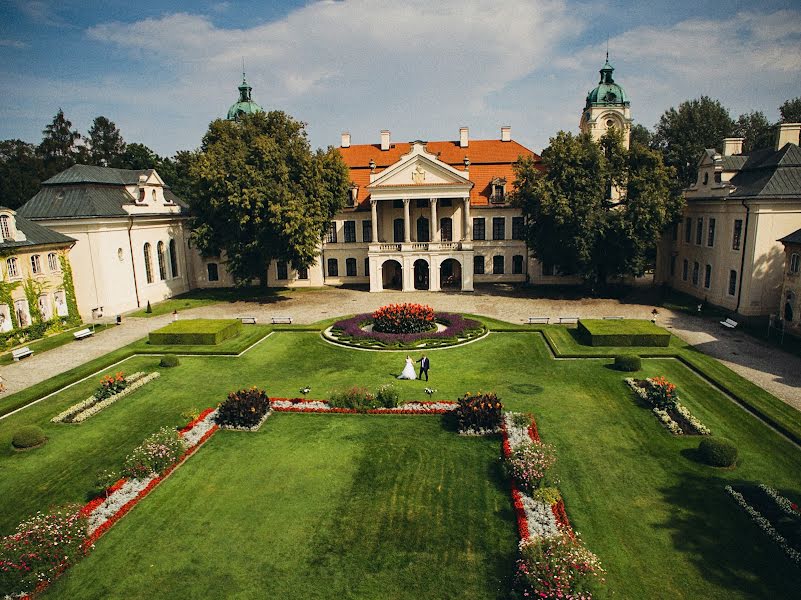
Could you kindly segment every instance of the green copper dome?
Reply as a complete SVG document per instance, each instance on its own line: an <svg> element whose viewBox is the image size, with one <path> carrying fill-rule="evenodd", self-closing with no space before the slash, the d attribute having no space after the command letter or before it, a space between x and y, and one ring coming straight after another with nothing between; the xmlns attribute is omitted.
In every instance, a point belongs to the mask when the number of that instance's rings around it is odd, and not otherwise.
<svg viewBox="0 0 801 600"><path fill-rule="evenodd" d="M630 106L630 101L625 91L619 84L615 83L612 74L614 70L608 59L600 71L601 78L598 86L588 93L585 108L593 106Z"/></svg>
<svg viewBox="0 0 801 600"><path fill-rule="evenodd" d="M239 100L228 109L227 120L236 120L245 114L252 114L264 111L262 107L256 103L252 101L251 94L252 89L246 81L244 71L242 84L238 87L239 91Z"/></svg>

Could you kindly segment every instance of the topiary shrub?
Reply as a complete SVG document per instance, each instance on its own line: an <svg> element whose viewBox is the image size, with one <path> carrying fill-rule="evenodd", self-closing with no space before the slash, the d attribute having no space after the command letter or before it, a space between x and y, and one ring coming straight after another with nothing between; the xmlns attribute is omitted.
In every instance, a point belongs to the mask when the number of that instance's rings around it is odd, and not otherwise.
<svg viewBox="0 0 801 600"><path fill-rule="evenodd" d="M636 355L617 355L614 359L614 368L620 371L629 372L640 371L642 364L641 358Z"/></svg>
<svg viewBox="0 0 801 600"><path fill-rule="evenodd" d="M40 427L31 425L20 428L12 437L12 444L14 448L23 449L33 448L44 444L47 439L44 432Z"/></svg>
<svg viewBox="0 0 801 600"><path fill-rule="evenodd" d="M736 446L727 440L716 438L705 438L700 443L698 449L699 455L702 461L710 466L721 467L730 467L735 465L738 455L738 450Z"/></svg>
<svg viewBox="0 0 801 600"><path fill-rule="evenodd" d="M270 401L265 391L257 389L255 386L249 389L243 389L229 394L227 399L219 407L215 422L222 427L249 429L258 426L262 419L270 409Z"/></svg>
<svg viewBox="0 0 801 600"><path fill-rule="evenodd" d="M152 313L152 309L150 301L148 299L146 309L145 308L145 313L150 314Z"/></svg>
<svg viewBox="0 0 801 600"><path fill-rule="evenodd" d="M180 363L179 358L175 355L166 355L161 358L159 365L163 367L169 368L178 366Z"/></svg>

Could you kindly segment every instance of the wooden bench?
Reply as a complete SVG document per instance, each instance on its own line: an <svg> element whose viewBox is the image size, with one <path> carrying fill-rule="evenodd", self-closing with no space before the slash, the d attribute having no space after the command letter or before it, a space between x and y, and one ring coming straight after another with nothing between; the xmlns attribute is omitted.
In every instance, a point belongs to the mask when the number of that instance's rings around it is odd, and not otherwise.
<svg viewBox="0 0 801 600"><path fill-rule="evenodd" d="M29 347L25 346L26 347L19 348L12 351L13 360L18 361L22 358L33 355L34 351L32 351Z"/></svg>
<svg viewBox="0 0 801 600"><path fill-rule="evenodd" d="M726 318L724 321L720 321L720 324L730 329L734 329L738 326L738 322L737 322L730 318Z"/></svg>
<svg viewBox="0 0 801 600"><path fill-rule="evenodd" d="M241 323L244 324L254 324L254 326L257 322L257 318L253 316L242 316L244 317L240 317Z"/></svg>
<svg viewBox="0 0 801 600"><path fill-rule="evenodd" d="M603 320L624 320L624 317L622 316L605 316L604 315Z"/></svg>
<svg viewBox="0 0 801 600"><path fill-rule="evenodd" d="M273 316L271 319L272 324L292 324L293 318L289 316Z"/></svg>
<svg viewBox="0 0 801 600"><path fill-rule="evenodd" d="M529 316L528 319L527 323L530 324L549 324L550 317L539 317Z"/></svg>
<svg viewBox="0 0 801 600"><path fill-rule="evenodd" d="M559 324L577 324L579 319L579 317L566 317L568 316L562 317L560 315L559 320Z"/></svg>
<svg viewBox="0 0 801 600"><path fill-rule="evenodd" d="M88 328L84 328L84 329L74 332L74 337L76 340L80 340L92 336L94 332L92 331Z"/></svg>

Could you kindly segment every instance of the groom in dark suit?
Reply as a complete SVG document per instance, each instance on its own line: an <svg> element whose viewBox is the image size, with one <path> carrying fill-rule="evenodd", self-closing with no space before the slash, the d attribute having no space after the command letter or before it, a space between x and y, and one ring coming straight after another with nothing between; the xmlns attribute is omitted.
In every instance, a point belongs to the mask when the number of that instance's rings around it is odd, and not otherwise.
<svg viewBox="0 0 801 600"><path fill-rule="evenodd" d="M427 356L424 354L417 362L421 364L420 373L418 379L422 380L424 375L427 382L429 379L428 373L430 366L430 362Z"/></svg>

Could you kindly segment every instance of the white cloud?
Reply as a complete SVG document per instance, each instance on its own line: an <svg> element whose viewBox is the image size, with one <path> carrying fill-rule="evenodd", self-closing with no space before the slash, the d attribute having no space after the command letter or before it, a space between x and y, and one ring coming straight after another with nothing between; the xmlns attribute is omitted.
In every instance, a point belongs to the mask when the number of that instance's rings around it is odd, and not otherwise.
<svg viewBox="0 0 801 600"><path fill-rule="evenodd" d="M61 18L56 9L51 6L48 2L41 0L18 0L16 4L19 11L35 23L45 25L59 27L73 27Z"/></svg>
<svg viewBox="0 0 801 600"><path fill-rule="evenodd" d="M18 49L23 49L28 47L28 44L24 42L19 40L9 39L0 39L0 47L6 47Z"/></svg>

